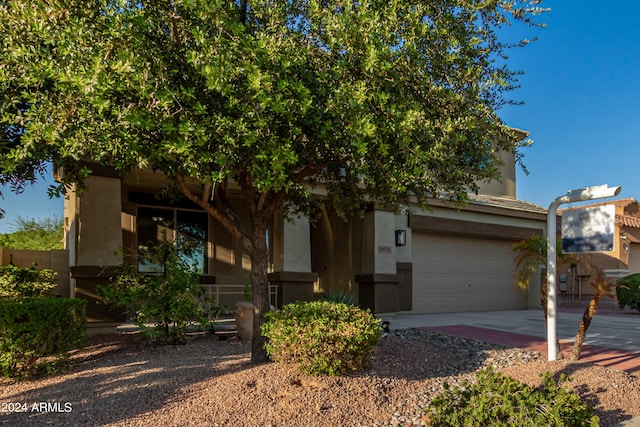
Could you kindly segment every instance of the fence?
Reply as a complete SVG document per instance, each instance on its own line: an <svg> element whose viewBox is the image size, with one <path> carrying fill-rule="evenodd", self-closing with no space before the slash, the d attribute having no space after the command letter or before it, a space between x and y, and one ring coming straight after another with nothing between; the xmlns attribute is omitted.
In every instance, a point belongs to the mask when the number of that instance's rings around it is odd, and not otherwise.
<svg viewBox="0 0 640 427"><path fill-rule="evenodd" d="M51 293L67 298L70 296L70 273L68 255L68 250L49 250L45 251L31 250L21 250L4 248L0 245L0 265L6 265L11 264L19 267L28 268L36 264L38 269L51 269L57 273L56 278L57 284ZM235 310L235 302L244 300L245 285L235 284L208 284L201 284L205 289L205 294L209 299L217 304L224 306L228 310ZM279 299L280 285L269 285L270 302L274 307L279 307Z"/></svg>
<svg viewBox="0 0 640 427"><path fill-rule="evenodd" d="M235 310L235 302L244 300L245 285L221 284L204 284L202 285L205 289L205 296L218 304L223 306L228 310ZM270 285L269 288L270 300L270 304L278 308L278 301L279 285Z"/></svg>
<svg viewBox="0 0 640 427"><path fill-rule="evenodd" d="M13 265L23 268L28 268L36 264L37 269L51 269L57 273L56 278L57 284L51 293L61 297L69 297L70 282L69 277L69 269L68 250L21 250L4 248L0 245L0 265Z"/></svg>

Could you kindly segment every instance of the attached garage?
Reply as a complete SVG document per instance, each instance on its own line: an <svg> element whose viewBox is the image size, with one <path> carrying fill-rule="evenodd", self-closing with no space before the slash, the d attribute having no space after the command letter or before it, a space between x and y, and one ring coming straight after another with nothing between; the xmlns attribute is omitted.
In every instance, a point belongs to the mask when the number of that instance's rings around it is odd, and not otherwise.
<svg viewBox="0 0 640 427"><path fill-rule="evenodd" d="M539 280L535 279L529 292L524 294L514 286L515 264L511 248L514 243L535 234L542 235L546 226L546 212L542 208L517 200L476 195L474 202L467 205L464 210L454 210L441 206L435 207L428 213L410 215L408 224L411 231L410 261L412 265L411 290L411 311L415 313L461 312L474 311L516 310L539 305Z"/></svg>
<svg viewBox="0 0 640 427"><path fill-rule="evenodd" d="M513 255L510 251L513 241L498 240L422 233L413 233L413 311L420 313L455 312L460 311L483 311L521 309L527 309L527 296L514 287L514 270Z"/></svg>

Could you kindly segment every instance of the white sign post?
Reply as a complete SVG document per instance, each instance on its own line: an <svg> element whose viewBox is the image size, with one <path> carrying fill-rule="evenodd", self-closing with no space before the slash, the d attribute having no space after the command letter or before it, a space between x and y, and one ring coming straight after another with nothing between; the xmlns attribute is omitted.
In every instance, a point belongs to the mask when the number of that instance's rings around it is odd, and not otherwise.
<svg viewBox="0 0 640 427"><path fill-rule="evenodd" d="M547 216L547 331L548 353L548 361L556 361L558 351L557 344L557 312L556 263L556 219L557 209L561 204L612 197L618 195L621 190L620 186L610 188L606 185L590 187L569 191L566 195L558 197L549 205Z"/></svg>

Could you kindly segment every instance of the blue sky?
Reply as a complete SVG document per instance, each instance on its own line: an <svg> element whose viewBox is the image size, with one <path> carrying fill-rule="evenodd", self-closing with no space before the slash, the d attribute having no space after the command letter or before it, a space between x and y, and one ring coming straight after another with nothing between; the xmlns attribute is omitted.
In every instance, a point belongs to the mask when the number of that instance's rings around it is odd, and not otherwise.
<svg viewBox="0 0 640 427"><path fill-rule="evenodd" d="M569 190L595 185L623 186L619 196L640 199L638 140L638 123L640 119L640 31L637 25L637 18L640 14L640 2L629 0L616 3L616 7L608 7L600 3L569 0L556 0L543 3L552 11L543 15L542 20L547 23L547 28L526 32L538 36L538 40L525 48L512 51L510 58L512 68L522 69L526 74L520 78L521 86L513 95L525 102L523 106L507 108L500 115L510 125L530 131L535 144L524 151L524 161L531 174L525 176L520 170L517 176L517 197L546 207L555 199Z"/></svg>
<svg viewBox="0 0 640 427"><path fill-rule="evenodd" d="M520 77L521 88L511 93L512 98L524 101L525 105L505 108L499 113L507 124L529 131L535 144L524 151L524 162L529 171L528 176L518 170L517 181L517 197L548 208L553 199L571 190L596 185L622 186L620 197L640 198L640 161L637 126L640 121L640 31L637 26L637 18L640 14L640 2L633 0L618 1L615 8L600 3L571 0L549 0L542 5L553 9L539 19L548 25L542 29L515 27L506 32L512 41L516 35L522 38L538 37L537 41L522 49L511 50L509 60L510 68L523 70L525 74ZM17 196L5 189L0 204L7 212L5 218L0 219L0 233L9 232L17 217L44 218L62 214L62 199L47 199L45 181Z"/></svg>
<svg viewBox="0 0 640 427"><path fill-rule="evenodd" d="M3 196L0 200L0 206L5 212L4 218L0 219L0 233L7 233L13 231L17 218L20 217L27 219L33 218L38 219L51 218L55 216L63 217L63 198L48 199L47 188L54 182L49 170L44 179L39 180L37 184L27 187L23 193L19 194L15 194L8 189L0 187Z"/></svg>

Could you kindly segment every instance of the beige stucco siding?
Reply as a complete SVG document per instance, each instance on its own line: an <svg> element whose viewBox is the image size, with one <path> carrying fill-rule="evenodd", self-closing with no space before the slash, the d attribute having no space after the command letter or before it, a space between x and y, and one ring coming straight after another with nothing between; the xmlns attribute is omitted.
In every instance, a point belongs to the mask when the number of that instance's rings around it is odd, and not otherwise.
<svg viewBox="0 0 640 427"><path fill-rule="evenodd" d="M123 245L121 215L121 183L119 179L99 176L90 176L86 182L87 189L80 200L78 214L75 219L77 223L77 246L76 261L71 265L95 265L102 266L122 264L121 252Z"/></svg>
<svg viewBox="0 0 640 427"><path fill-rule="evenodd" d="M634 243L629 244L630 249L629 256L629 264L628 268L631 273L640 273L640 244Z"/></svg>
<svg viewBox="0 0 640 427"><path fill-rule="evenodd" d="M362 272L362 264L363 220L357 219L345 221L338 217L334 210L322 204L319 219L311 229L312 272L317 272L319 276L315 291L318 295L338 290L344 290L357 298L359 290L358 284L354 279L355 275Z"/></svg>

